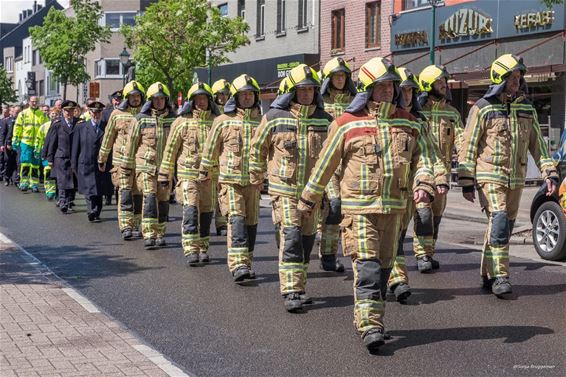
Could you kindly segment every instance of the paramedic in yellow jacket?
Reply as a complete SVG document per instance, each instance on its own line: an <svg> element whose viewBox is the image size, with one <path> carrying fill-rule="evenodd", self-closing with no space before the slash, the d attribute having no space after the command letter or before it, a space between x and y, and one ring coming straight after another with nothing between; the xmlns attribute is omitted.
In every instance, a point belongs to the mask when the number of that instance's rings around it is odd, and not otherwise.
<svg viewBox="0 0 566 377"><path fill-rule="evenodd" d="M135 178L135 171L128 169L124 169L122 165L126 158L127 150L127 145L131 137L133 127L136 122L135 116L139 113L144 97L144 88L137 81L130 81L123 89L124 100L111 114L106 126L98 158L99 170L104 172L109 159L113 165L111 172L113 185L118 188L118 224L123 240L131 240L134 235L139 236L140 232L142 201L142 196L138 188Z"/></svg>
<svg viewBox="0 0 566 377"><path fill-rule="evenodd" d="M340 236L339 224L341 220L339 185L338 177L340 173L339 169L326 187L326 195L322 203L321 218L321 236L319 248L320 267L324 270L329 271L344 272L344 265L337 258L338 244ZM344 111L350 104L356 94L356 89L352 77L352 73L349 64L339 57L331 59L322 69L322 73L324 78L321 88L321 93L324 103L325 111L335 119L342 115Z"/></svg>
<svg viewBox="0 0 566 377"><path fill-rule="evenodd" d="M449 104L450 96L448 85L449 74L444 67L430 65L421 71L418 78L421 91L419 98L420 112L425 116L429 136L435 144L439 159L444 164L446 177L446 184L439 187L435 199L431 204L433 220L433 226L432 235L424 235L413 238L413 247L417 261L418 270L422 273L427 273L439 268L439 262L433 258L436 241L438 236L441 219L446 207L449 177L451 170L453 152L455 148L459 150L461 146L463 129L459 111ZM417 210L426 207L423 203L416 206Z"/></svg>
<svg viewBox="0 0 566 377"><path fill-rule="evenodd" d="M224 106L230 98L230 83L224 79L220 79L215 81L211 89L213 94L215 104L220 114L224 113ZM220 202L217 194L220 188L218 181L218 171L216 170L213 180L216 182L213 186L215 201L215 224L216 234L219 236L227 236L227 222L226 217L222 215L220 208Z"/></svg>
<svg viewBox="0 0 566 377"><path fill-rule="evenodd" d="M38 106L38 97L32 95L29 99L29 107L20 112L13 126L13 134L11 144L14 149L19 149L20 167L20 178L19 189L24 192L31 188L32 192L39 192L39 185L40 151L34 149L40 126L50 120Z"/></svg>
<svg viewBox="0 0 566 377"><path fill-rule="evenodd" d="M481 271L482 284L485 289L491 289L492 293L499 296L511 293L512 289L509 279L509 239L517 216L521 195L525 182L529 151L540 170L547 187L547 195L552 195L556 192L558 176L554 163L550 157L538 123L537 113L531 102L525 98L526 83L523 77L527 69L520 57L510 54L505 54L496 59L491 66L490 77L492 83L487 92L470 110L464 135L464 142L459 154L458 181L463 188L463 195L466 200L474 202L477 187L480 204L488 217L489 223L485 236L482 254Z"/></svg>
<svg viewBox="0 0 566 377"><path fill-rule="evenodd" d="M249 160L251 141L261 120L260 101L259 103L260 88L256 80L251 76L244 74L236 78L231 85L231 97L224 107L224 114L216 118L206 142L202 157L200 169L200 176L203 181L210 179L216 166L220 169L219 181L221 189L219 193L219 197L222 214L228 217L227 247L228 251L228 267L235 282L239 282L255 278L255 273L252 269L252 261L259 217L259 205L260 193L257 186L250 183Z"/></svg>
<svg viewBox="0 0 566 377"><path fill-rule="evenodd" d="M327 130L332 118L325 110L319 90L320 84L317 72L302 63L288 73L288 92L277 97L263 118L252 144L250 163L250 172L252 183L258 185L262 184L265 172L267 171L274 215L280 233L279 262L280 291L283 296L286 310L290 312L302 311L304 304L310 301L306 295L305 288L310 254L314 245L319 218L317 205L314 216L306 217L298 212L297 207L300 195L310 176L327 134Z"/></svg>
<svg viewBox="0 0 566 377"><path fill-rule="evenodd" d="M182 218L182 247L189 266L196 266L199 262L205 264L209 262L208 254L210 227L214 206L215 197L213 191L213 181L209 180L201 182L198 178L202 151L214 119L220 113L214 104L212 90L206 83L198 82L191 87L187 96L187 101L178 112L178 116L171 126L159 172L159 181L161 185L166 185L171 181L176 170L178 179L177 185L178 197L183 205Z"/></svg>
<svg viewBox="0 0 566 377"><path fill-rule="evenodd" d="M399 86L400 79L394 66L384 58L374 58L360 67L359 78L361 90L343 115L333 122L330 133L311 176L300 197L299 210L304 213L312 213L322 198L326 186L338 167L341 166L340 192L344 218L341 224L343 249L346 256L351 256L354 272L354 323L366 347L373 352L384 343L384 297L388 276L394 261L400 226L401 217L406 210L408 200L425 203L431 200L434 194L434 180L426 143L421 136L421 126L411 114L396 105L400 99ZM408 178L414 175L414 183L411 187Z"/></svg>
<svg viewBox="0 0 566 377"><path fill-rule="evenodd" d="M122 166L125 171L135 172L136 182L143 195L142 220L142 231L145 249L152 249L165 246L165 230L168 219L170 187L167 185L157 184L158 170L162 160L165 146L171 125L176 117L169 103L170 94L168 89L164 84L157 82L149 87L146 93L147 101L136 116L136 122L133 127L130 139L126 148L126 153Z"/></svg>

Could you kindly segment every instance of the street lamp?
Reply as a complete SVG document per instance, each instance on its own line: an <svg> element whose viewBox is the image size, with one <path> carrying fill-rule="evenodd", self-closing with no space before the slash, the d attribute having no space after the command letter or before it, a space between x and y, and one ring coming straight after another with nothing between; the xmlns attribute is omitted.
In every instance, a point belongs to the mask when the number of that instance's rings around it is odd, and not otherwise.
<svg viewBox="0 0 566 377"><path fill-rule="evenodd" d="M435 39L436 17L436 8L441 1L442 0L428 0L429 3L432 7L432 20L431 41L429 45L430 47L430 64L435 64Z"/></svg>
<svg viewBox="0 0 566 377"><path fill-rule="evenodd" d="M127 70L129 66L129 61L130 55L126 49L126 47L124 47L122 52L121 52L119 56L121 64L122 64L123 72L123 88L126 84L126 80Z"/></svg>

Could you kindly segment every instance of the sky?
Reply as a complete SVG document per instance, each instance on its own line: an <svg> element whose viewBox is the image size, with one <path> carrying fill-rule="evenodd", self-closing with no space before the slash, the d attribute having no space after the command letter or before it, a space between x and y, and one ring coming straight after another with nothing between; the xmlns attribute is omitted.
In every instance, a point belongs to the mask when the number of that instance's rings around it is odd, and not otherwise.
<svg viewBox="0 0 566 377"><path fill-rule="evenodd" d="M32 0L0 0L0 22L13 23L17 23L19 20L19 16L20 12L26 9L32 9L34 1ZM57 0L63 7L67 8L70 0ZM37 4L44 5L46 0L37 0Z"/></svg>

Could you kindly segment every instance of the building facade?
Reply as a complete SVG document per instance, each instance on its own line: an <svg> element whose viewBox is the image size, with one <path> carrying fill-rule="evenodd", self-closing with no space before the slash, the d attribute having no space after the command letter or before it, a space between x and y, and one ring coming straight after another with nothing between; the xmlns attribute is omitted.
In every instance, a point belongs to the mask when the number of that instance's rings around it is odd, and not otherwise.
<svg viewBox="0 0 566 377"><path fill-rule="evenodd" d="M550 9L539 0L452 0L439 3L435 10L434 35L435 63L445 65L454 78L450 83L454 95L453 104L466 116L469 109L485 92L489 85L489 68L493 60L505 53L520 55L529 69L525 77L529 87L528 98L535 104L542 130L551 150L557 149L561 132L566 126L565 116L566 110L565 95L566 77L566 23L565 18L566 4L555 5ZM392 18L391 45L392 56L396 65L405 66L417 73L430 63L433 13L428 1L410 0L396 0L394 6L395 13Z"/></svg>
<svg viewBox="0 0 566 377"><path fill-rule="evenodd" d="M210 71L210 81L214 82L221 78L231 80L243 73L247 73L255 77L263 89L262 100L265 108L275 97L275 93L280 81L290 69L304 62L318 70L319 56L320 16L321 0L212 0L212 5L218 7L223 14L228 17L242 17L250 26L249 36L250 41L248 45L240 47L237 51L228 55L231 62L214 68ZM196 70L200 80L208 81L208 70L204 68Z"/></svg>
<svg viewBox="0 0 566 377"><path fill-rule="evenodd" d="M393 12L394 0L367 0L363 1L333 0L323 0L321 5L320 58L322 66L331 59L339 56L348 61L354 71L354 76L357 76L356 72L365 62L374 57L390 57L390 18Z"/></svg>

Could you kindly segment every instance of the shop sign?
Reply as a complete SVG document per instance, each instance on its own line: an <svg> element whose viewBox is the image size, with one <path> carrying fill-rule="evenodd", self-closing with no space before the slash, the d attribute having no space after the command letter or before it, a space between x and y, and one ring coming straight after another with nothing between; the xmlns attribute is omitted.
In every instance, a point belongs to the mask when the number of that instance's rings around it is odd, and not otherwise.
<svg viewBox="0 0 566 377"><path fill-rule="evenodd" d="M462 8L454 13L439 26L439 37L441 40L454 39L462 37L468 37L481 36L485 34L489 34L493 32L493 19L488 15L476 10L467 8Z"/></svg>
<svg viewBox="0 0 566 377"><path fill-rule="evenodd" d="M546 27L552 25L554 18L554 11L551 10L543 11L522 14L514 16L514 25L517 30L534 29L541 27Z"/></svg>
<svg viewBox="0 0 566 377"><path fill-rule="evenodd" d="M302 63L296 61L295 62L281 63L276 65L277 69L277 77L280 78L284 78L288 74L290 70Z"/></svg>
<svg viewBox="0 0 566 377"><path fill-rule="evenodd" d="M411 47L428 45L428 36L426 31L417 31L415 32L399 33L394 36L396 46Z"/></svg>

